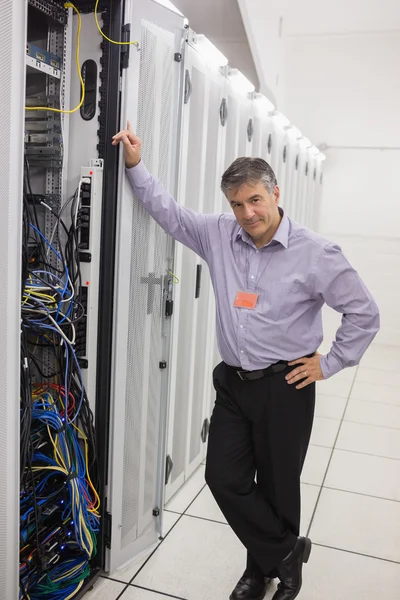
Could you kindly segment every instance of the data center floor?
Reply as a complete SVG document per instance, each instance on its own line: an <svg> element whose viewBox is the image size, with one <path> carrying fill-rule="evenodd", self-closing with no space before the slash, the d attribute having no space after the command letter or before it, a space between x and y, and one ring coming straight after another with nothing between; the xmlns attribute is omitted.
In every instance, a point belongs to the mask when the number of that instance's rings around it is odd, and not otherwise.
<svg viewBox="0 0 400 600"><path fill-rule="evenodd" d="M374 600L378 598L398 600L400 585L400 382L397 375L400 367L400 349L376 344L367 351L360 367L348 370L319 385L315 422L310 446L302 478L302 534L309 533L314 545L309 564L305 567L303 588L298 600ZM109 578L101 578L84 600L161 600L168 597L189 600L226 600L244 570L245 551L225 521L204 482L203 464L168 504L165 513L165 538L158 546ZM265 597L270 600L275 592L274 586Z"/></svg>

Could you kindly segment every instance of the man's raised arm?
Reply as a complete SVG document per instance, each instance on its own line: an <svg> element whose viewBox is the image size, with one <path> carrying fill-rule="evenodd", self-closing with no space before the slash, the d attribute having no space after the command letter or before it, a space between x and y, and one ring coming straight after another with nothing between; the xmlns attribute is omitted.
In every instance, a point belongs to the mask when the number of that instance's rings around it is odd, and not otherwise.
<svg viewBox="0 0 400 600"><path fill-rule="evenodd" d="M218 235L218 223L219 215L211 214L205 215L179 205L176 201L164 188L160 181L151 175L141 160L141 140L134 135L128 121L128 129L120 132L113 137L113 146L122 143L124 148L124 157L127 176L132 188L145 209L165 231L178 241L190 248L200 256L206 260L211 247L210 235Z"/></svg>

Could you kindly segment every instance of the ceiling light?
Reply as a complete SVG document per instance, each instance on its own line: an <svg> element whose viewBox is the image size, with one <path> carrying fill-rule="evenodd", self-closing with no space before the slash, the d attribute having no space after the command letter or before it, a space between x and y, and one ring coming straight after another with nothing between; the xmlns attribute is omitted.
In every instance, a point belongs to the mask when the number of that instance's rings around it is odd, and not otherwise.
<svg viewBox="0 0 400 600"><path fill-rule="evenodd" d="M252 93L255 91L255 87L238 69L232 68L228 71L228 75L231 80L233 84L236 88L244 93Z"/></svg>
<svg viewBox="0 0 400 600"><path fill-rule="evenodd" d="M208 63L216 67L224 67L228 64L228 60L205 35L201 34L195 34L193 41L199 51Z"/></svg>

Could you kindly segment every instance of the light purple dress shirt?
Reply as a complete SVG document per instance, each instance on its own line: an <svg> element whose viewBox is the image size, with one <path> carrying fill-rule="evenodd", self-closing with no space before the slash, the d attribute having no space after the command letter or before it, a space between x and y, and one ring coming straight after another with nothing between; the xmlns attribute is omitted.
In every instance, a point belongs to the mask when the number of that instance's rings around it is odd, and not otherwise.
<svg viewBox="0 0 400 600"><path fill-rule="evenodd" d="M223 361L232 366L240 366L245 370L263 369L280 360L294 360L315 352L323 340L321 308L325 303L343 315L341 324L329 353L321 359L322 372L326 379L344 368L357 365L379 329L379 311L370 293L339 247L310 230L294 222L284 214L279 227L270 243L258 250L250 237L238 224L233 214L201 214L179 205L165 190L160 182L149 173L142 161L138 166L127 170L128 178L134 191L146 210L164 230L175 239L193 250L208 264L216 300L216 318L218 346ZM260 294L255 310L233 307L236 295L240 291Z"/></svg>

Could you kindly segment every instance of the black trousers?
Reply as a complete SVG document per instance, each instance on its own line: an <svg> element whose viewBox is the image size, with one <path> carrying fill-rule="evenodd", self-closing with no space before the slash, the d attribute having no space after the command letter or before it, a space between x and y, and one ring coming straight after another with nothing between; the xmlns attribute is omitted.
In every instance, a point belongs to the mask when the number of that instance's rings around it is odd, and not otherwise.
<svg viewBox="0 0 400 600"><path fill-rule="evenodd" d="M284 380L290 368L274 375L253 381L243 381L224 362L215 367L213 378L217 396L210 424L206 471L206 481L226 520L248 551L247 573L277 577L276 568L291 551L296 543L300 524L300 477L308 446L313 422L315 402L315 383L298 390Z"/></svg>

